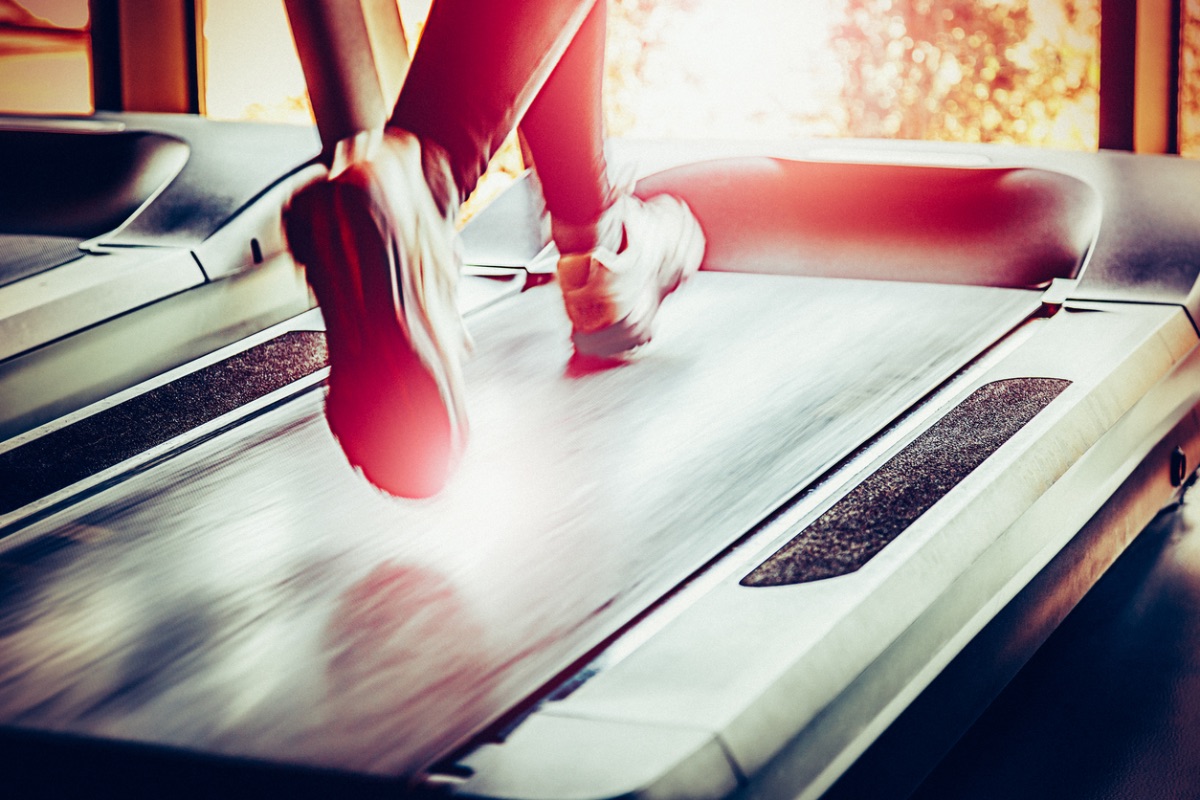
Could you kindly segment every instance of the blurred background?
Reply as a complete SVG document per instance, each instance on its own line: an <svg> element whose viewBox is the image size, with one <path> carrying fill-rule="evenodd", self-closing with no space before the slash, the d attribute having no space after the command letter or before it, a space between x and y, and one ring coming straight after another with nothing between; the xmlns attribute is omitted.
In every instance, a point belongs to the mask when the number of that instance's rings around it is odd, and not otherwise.
<svg viewBox="0 0 1200 800"><path fill-rule="evenodd" d="M610 0L606 99L607 132L611 137L745 139L854 136L1001 143L1088 150L1098 147L1101 0L625 0ZM308 124L311 119L303 81L280 0L197 0L197 39L201 112L211 117ZM89 113L93 109L88 0L0 0L0 111ZM1184 156L1200 157L1200 0L1179 1L1178 145ZM412 47L418 42L430 0L398 0ZM500 155L483 191L492 193L521 166L515 146Z"/></svg>

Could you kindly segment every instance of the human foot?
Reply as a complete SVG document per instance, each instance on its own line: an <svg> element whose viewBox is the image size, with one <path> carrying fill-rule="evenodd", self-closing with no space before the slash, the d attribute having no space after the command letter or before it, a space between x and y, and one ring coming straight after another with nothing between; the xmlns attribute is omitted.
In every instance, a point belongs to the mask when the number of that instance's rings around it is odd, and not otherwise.
<svg viewBox="0 0 1200 800"><path fill-rule="evenodd" d="M557 270L567 312L573 324L572 339L578 354L602 358L619 358L651 340L653 323L663 299L699 268L705 245L704 235L694 215L683 201L665 194L644 200L624 194L594 227L601 232L592 236L593 246L580 252L567 252L560 256ZM556 240L588 239L580 236L579 226L558 226ZM613 237L612 219L620 220L617 248L603 244L605 237Z"/></svg>
<svg viewBox="0 0 1200 800"><path fill-rule="evenodd" d="M409 133L389 132L376 153L329 180L308 186L294 197L285 215L286 236L297 260L303 264L325 319L331 368L326 408L329 425L351 464L379 489L403 497L425 497L440 491L457 461L467 435L461 365L468 342L456 304L456 288L461 263L453 218L458 206L447 190L454 184L438 151L422 150L422 143Z"/></svg>

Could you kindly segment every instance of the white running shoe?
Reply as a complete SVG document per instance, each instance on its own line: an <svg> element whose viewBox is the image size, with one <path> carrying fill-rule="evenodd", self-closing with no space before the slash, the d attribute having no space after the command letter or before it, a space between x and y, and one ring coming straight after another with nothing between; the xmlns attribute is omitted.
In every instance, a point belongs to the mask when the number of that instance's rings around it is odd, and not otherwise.
<svg viewBox="0 0 1200 800"><path fill-rule="evenodd" d="M351 464L381 490L403 497L427 497L442 489L465 444L467 428L461 367L468 341L455 299L461 262L454 222L458 204L446 195L453 182L440 151L422 151L421 142L409 133L388 131L376 153L331 179L308 186L293 198L285 214L286 237L297 260L304 265L326 323L331 368L326 408L329 425Z"/></svg>
<svg viewBox="0 0 1200 800"><path fill-rule="evenodd" d="M630 195L622 195L606 214L615 214L623 226L623 241L616 251L602 245L581 253L561 254L557 270L566 308L573 325L572 339L578 354L603 358L620 358L651 340L654 320L664 298L697 270L704 256L705 238L698 222L684 201L669 195L659 195L644 201Z"/></svg>

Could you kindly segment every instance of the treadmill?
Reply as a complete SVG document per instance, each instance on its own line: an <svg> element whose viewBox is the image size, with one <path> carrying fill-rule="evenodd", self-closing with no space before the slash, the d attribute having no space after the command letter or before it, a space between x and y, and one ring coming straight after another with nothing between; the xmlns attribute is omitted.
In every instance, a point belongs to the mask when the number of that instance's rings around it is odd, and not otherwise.
<svg viewBox="0 0 1200 800"><path fill-rule="evenodd" d="M1161 508L1180 496L1199 464L1200 165L1175 158L897 142L617 143L613 160L636 165L642 192L676 191L694 207L710 241L703 270L663 307L655 340L625 366L596 372L573 360L535 180L527 175L462 232L467 270L460 302L476 347L466 369L472 440L457 474L437 498L411 502L383 496L348 468L322 417L327 366L322 321L279 234L280 210L297 187L324 174L313 130L115 112L81 119L13 117L0 119L3 259L0 305L0 741L10 786L120 794L289 792L494 798L821 797L895 721L934 691L948 730L988 700Z"/></svg>

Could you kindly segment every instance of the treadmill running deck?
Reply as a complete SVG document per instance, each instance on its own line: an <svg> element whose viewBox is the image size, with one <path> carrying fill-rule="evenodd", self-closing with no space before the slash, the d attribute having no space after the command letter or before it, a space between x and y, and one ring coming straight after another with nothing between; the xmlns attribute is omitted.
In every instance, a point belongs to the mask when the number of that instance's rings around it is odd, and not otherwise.
<svg viewBox="0 0 1200 800"><path fill-rule="evenodd" d="M1039 293L988 288L702 273L665 306L655 341L630 365L582 374L569 367L569 328L555 287L537 288L488 308L469 319L477 350L467 368L472 439L460 469L441 496L423 502L382 497L348 469L322 418L320 392L312 392L0 540L0 721L4 727L53 731L182 747L187 750L390 775L412 774L493 720L662 596L1034 311Z"/></svg>

